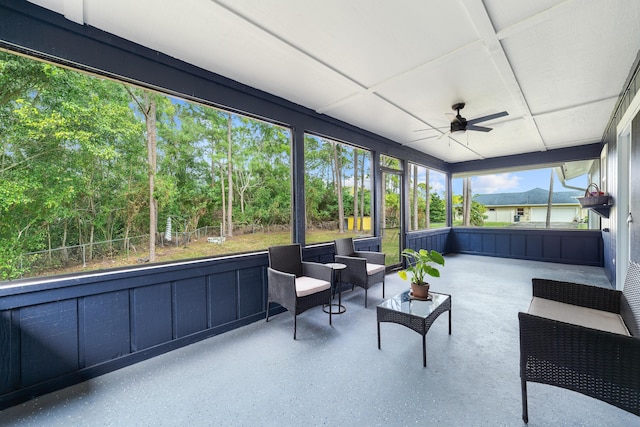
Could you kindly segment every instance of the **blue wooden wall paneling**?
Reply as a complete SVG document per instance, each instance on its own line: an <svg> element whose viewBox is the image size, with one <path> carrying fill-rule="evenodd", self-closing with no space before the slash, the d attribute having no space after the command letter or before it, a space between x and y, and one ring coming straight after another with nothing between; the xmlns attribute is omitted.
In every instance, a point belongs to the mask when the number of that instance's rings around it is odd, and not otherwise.
<svg viewBox="0 0 640 427"><path fill-rule="evenodd" d="M238 300L235 271L228 271L207 276L209 298L208 302L209 310L209 327L217 327L229 323L238 319Z"/></svg>
<svg viewBox="0 0 640 427"><path fill-rule="evenodd" d="M172 283L174 323L173 338L179 338L197 332L204 330L208 327L207 316L207 287L206 276L192 278L176 281Z"/></svg>
<svg viewBox="0 0 640 427"><path fill-rule="evenodd" d="M240 318L247 317L253 314L260 313L265 310L265 290L263 267L254 267L238 271L239 309L239 314Z"/></svg>
<svg viewBox="0 0 640 427"><path fill-rule="evenodd" d="M122 271L103 276L102 283L92 279L72 277L66 282L33 286L34 292L27 292L27 288L14 288L15 296L3 289L0 295L0 337L5 345L0 347L0 407L98 375L196 341L264 318L267 286L266 273L267 255L262 253L207 261L193 265L159 266L151 271ZM537 259L560 253L562 259L589 264L602 253L594 249L593 233L548 233L477 229L439 229L407 234L407 247L435 249L446 254L452 246L455 252L504 255L508 241L511 255L524 248L528 251L524 257ZM332 261L334 253L332 244L314 246L304 250L305 257L315 258L319 262ZM379 250L380 240L374 238L356 242L357 250ZM271 313L282 312L276 307Z"/></svg>
<svg viewBox="0 0 640 427"><path fill-rule="evenodd" d="M129 291L118 291L84 297L78 307L82 307L79 314L80 323L84 326L80 327L84 356L84 360L80 363L82 367L95 365L131 353L130 328Z"/></svg>
<svg viewBox="0 0 640 427"><path fill-rule="evenodd" d="M78 331L77 300L65 300L52 302L35 306L31 306L20 309L20 335L21 373L20 382L21 386L29 386L51 378L73 372L79 369L78 360Z"/></svg>
<svg viewBox="0 0 640 427"><path fill-rule="evenodd" d="M171 287L170 283L162 283L154 285L132 289L131 308L131 315L132 351L140 351L153 346L169 341L173 338L172 327L172 316Z"/></svg>
<svg viewBox="0 0 640 427"><path fill-rule="evenodd" d="M578 230L574 231L533 229L529 230L470 228L454 228L451 232L451 244L452 252L502 257L585 265L598 266L603 266L603 245L601 233L597 231Z"/></svg>

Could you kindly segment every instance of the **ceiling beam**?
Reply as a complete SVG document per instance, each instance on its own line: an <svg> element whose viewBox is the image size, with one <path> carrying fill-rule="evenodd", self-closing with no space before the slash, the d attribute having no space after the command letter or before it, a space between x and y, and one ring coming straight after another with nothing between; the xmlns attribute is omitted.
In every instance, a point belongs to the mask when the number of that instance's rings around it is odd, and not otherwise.
<svg viewBox="0 0 640 427"><path fill-rule="evenodd" d="M234 2L228 2L224 0L210 0L215 4L244 21L248 24L263 32L266 35L276 40L318 64L343 78L354 86L354 91L359 92L366 91L366 86L356 80L352 77L323 60L319 58L310 52L297 45L290 40L280 35L256 21L245 15L233 7Z"/></svg>
<svg viewBox="0 0 640 427"><path fill-rule="evenodd" d="M538 112L533 115L534 118L547 115L573 110L591 105L605 102L616 101L619 97L619 95L613 95L615 96L610 96L603 98L582 103L562 107L557 109Z"/></svg>
<svg viewBox="0 0 640 427"><path fill-rule="evenodd" d="M482 0L461 0L463 5L467 12L469 19L475 27L479 35L484 42L491 57L506 87L511 94L514 101L520 108L523 113L523 117L535 131L536 136L535 142L540 151L544 151L547 149L539 129L533 118L533 115L511 65L502 46L485 7Z"/></svg>

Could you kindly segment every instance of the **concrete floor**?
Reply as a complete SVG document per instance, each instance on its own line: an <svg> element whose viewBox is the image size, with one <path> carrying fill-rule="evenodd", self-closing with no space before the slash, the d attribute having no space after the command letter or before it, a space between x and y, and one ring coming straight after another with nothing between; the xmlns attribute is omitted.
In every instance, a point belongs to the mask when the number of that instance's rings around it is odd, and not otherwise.
<svg viewBox="0 0 640 427"><path fill-rule="evenodd" d="M333 327L328 326L328 316L316 307L298 317L298 341L292 340L293 316L285 311L268 322L261 321L28 402L0 412L0 425L33 426L146 426L219 425L266 426L339 425L374 426L378 425L467 426L522 426L519 369L518 328L517 312L526 310L531 297L531 277L541 277L610 286L601 268L461 255L447 256L441 279L432 279L432 290L452 294L453 332L448 336L447 315L440 316L427 335L427 368L422 367L421 336L397 324L381 324L382 350L377 350L376 307L381 301L381 285L369 290L369 307L365 310L363 289L342 293L347 312L333 318ZM640 418L597 400L569 391L545 385L529 384L529 426L621 426L640 425ZM407 288L408 284L394 274L387 276L387 298Z"/></svg>

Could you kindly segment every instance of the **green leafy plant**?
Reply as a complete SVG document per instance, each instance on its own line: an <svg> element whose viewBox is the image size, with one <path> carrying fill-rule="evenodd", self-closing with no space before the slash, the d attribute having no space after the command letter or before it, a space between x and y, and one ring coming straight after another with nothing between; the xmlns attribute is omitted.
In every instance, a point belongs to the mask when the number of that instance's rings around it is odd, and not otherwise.
<svg viewBox="0 0 640 427"><path fill-rule="evenodd" d="M417 251L408 248L402 251L402 256L406 258L409 265L411 265L405 270L401 270L398 275L404 280L406 281L408 272L412 273L412 283L420 285L426 285L425 276L429 275L433 277L440 277L440 271L430 264L435 264L444 266L445 261L442 255L438 252L434 250L429 251L424 249Z"/></svg>

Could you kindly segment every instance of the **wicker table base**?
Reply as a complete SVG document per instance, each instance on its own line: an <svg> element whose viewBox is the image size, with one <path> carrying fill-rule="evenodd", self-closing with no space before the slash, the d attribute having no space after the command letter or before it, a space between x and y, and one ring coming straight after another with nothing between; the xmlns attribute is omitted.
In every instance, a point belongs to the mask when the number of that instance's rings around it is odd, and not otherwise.
<svg viewBox="0 0 640 427"><path fill-rule="evenodd" d="M423 353L423 366L426 367L426 335L429 329L438 316L446 311L449 311L449 334L451 334L451 296L449 295L431 292L433 299L429 301L414 300L410 298L409 292L411 291L407 290L381 303L377 308L377 318L378 348L381 349L380 330L380 322L389 322L403 325L422 335Z"/></svg>

